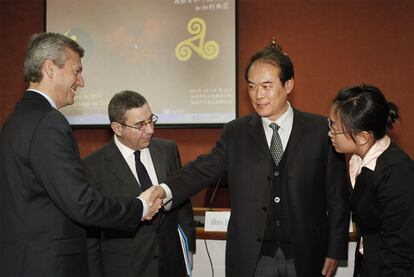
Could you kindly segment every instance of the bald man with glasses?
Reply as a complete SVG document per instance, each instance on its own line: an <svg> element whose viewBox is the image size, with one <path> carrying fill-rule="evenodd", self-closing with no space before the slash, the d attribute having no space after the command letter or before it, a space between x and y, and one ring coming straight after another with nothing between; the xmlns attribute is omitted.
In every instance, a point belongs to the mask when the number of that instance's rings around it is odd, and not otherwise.
<svg viewBox="0 0 414 277"><path fill-rule="evenodd" d="M145 98L139 93L132 91L123 91L113 96L108 107L109 120L115 136L104 146L84 159L87 167L88 179L92 185L105 196L116 197L127 197L142 192L153 185L161 182L174 171L182 166L176 144L172 141L153 137L155 124L159 118L151 110ZM179 224L186 234L189 242L189 250L195 252L195 230L191 203L188 199L184 204L169 212L161 212L150 221L143 224L134 232L127 232L108 229L90 228L88 236L88 248L89 270L91 276L187 276L177 230Z"/></svg>

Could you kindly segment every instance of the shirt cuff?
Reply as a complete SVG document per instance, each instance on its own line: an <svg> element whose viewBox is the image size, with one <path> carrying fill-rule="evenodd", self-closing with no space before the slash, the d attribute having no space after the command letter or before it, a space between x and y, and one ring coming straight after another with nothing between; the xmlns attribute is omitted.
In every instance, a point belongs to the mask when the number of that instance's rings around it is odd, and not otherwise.
<svg viewBox="0 0 414 277"><path fill-rule="evenodd" d="M143 221L148 212L148 206L147 202L143 199L139 197L136 197L140 200L141 200L143 208L142 215L141 221L142 219Z"/></svg>
<svg viewBox="0 0 414 277"><path fill-rule="evenodd" d="M166 198L163 201L165 211L166 210L170 210L172 205L172 193L170 189L165 183L162 183L158 185L161 186L164 190L166 194Z"/></svg>

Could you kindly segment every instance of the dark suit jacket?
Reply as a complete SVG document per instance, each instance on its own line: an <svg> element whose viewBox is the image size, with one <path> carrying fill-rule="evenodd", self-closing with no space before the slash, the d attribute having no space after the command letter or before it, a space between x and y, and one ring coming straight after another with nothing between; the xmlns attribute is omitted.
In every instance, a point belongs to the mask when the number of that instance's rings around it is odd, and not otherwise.
<svg viewBox="0 0 414 277"><path fill-rule="evenodd" d="M99 231L88 240L88 249L90 272L92 276L185 276L185 270L182 253L177 230L178 224L182 226L190 242L190 249L194 251L195 247L195 234L194 219L191 204L188 199L183 206L168 212L160 212L152 221L141 224L136 232L125 232L108 229ZM115 143L113 138L109 143L84 159L88 169L88 178L93 186L104 195L110 197L124 197L133 196L141 193L141 188ZM176 144L172 141L163 139L153 138L149 147L157 177L160 182L181 166L179 154Z"/></svg>
<svg viewBox="0 0 414 277"><path fill-rule="evenodd" d="M19 275L30 276L76 276L87 275L86 231L77 223L130 230L136 228L142 214L142 203L133 198L115 200L104 198L86 182L84 171L84 165L80 159L77 145L70 126L65 118L58 110L54 109L44 97L37 93L28 91L17 104L15 109L3 127L0 139L0 227L0 275L13 276Z"/></svg>
<svg viewBox="0 0 414 277"><path fill-rule="evenodd" d="M359 234L363 237L364 252L363 259L360 255L357 246L356 259L356 270L355 275L366 276L414 276L414 166L410 158L397 146L392 144L377 158L376 170L372 171L364 167L357 179L352 198L352 205L353 217L358 229Z"/></svg>
<svg viewBox="0 0 414 277"><path fill-rule="evenodd" d="M350 189L343 155L337 154L331 145L328 136L328 129L325 118L295 110L292 130L286 151L288 151L286 165L287 173L288 216L292 232L291 237L296 270L299 275L320 276L325 256L337 259L347 259L349 215L349 203ZM228 226L226 252L226 275L231 276L253 276L260 254L272 188L273 162L265 136L261 119L257 114L253 113L230 122L223 129L221 136L210 153L199 157L165 181L172 191L173 203L179 203L185 198L212 183L220 176L227 173L230 193L231 215Z"/></svg>

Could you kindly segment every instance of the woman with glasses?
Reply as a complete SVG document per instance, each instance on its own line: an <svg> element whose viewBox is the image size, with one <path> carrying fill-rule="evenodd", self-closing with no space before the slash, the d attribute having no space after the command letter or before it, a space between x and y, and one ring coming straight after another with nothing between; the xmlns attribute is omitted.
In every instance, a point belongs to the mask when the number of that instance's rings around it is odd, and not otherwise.
<svg viewBox="0 0 414 277"><path fill-rule="evenodd" d="M381 91L370 84L341 89L333 101L328 122L330 130L329 136L337 152L352 154L349 164L349 171L352 184L354 188L351 204L353 219L357 226L358 238L356 253L354 276L414 276L414 169L413 162L407 154L391 141L390 137L386 133L399 118L397 107L392 103L387 102Z"/></svg>

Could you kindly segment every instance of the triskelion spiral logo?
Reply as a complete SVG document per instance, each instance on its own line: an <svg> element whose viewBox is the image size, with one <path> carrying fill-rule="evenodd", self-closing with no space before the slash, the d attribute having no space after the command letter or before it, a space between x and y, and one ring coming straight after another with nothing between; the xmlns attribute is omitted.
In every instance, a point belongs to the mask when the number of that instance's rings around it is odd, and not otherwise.
<svg viewBox="0 0 414 277"><path fill-rule="evenodd" d="M205 42L205 38L207 27L205 22L202 18L196 17L190 20L187 26L188 31L193 37L182 41L176 46L175 50L175 54L178 60L182 61L186 61L190 59L193 51L200 55L203 59L207 60L211 60L217 57L219 53L219 45L216 41L212 40ZM198 44L194 43L198 41Z"/></svg>

